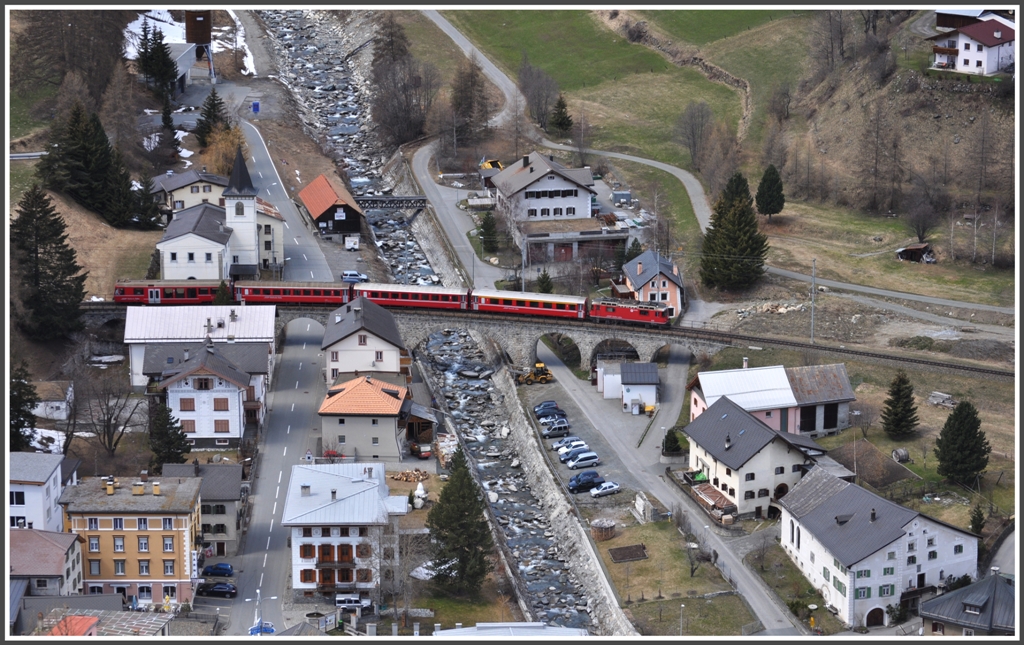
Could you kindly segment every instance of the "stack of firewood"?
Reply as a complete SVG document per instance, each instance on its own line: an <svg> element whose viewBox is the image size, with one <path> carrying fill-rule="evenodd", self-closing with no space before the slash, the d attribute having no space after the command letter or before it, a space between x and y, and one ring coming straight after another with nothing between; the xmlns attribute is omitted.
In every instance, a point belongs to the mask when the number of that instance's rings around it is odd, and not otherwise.
<svg viewBox="0 0 1024 645"><path fill-rule="evenodd" d="M419 482L426 481L429 477L429 473L418 468L413 470L394 473L390 475L391 479L399 481L410 482Z"/></svg>

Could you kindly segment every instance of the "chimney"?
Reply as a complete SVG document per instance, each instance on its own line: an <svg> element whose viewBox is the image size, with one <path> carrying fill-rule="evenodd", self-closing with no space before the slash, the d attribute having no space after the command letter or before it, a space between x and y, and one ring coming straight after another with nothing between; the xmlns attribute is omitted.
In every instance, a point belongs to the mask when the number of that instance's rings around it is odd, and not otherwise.
<svg viewBox="0 0 1024 645"><path fill-rule="evenodd" d="M193 462L194 468L194 473L196 477L200 476L200 468L198 458L195 458Z"/></svg>
<svg viewBox="0 0 1024 645"><path fill-rule="evenodd" d="M462 628L462 624L461 622L457 622L455 625L456 629L460 629Z"/></svg>
<svg viewBox="0 0 1024 645"><path fill-rule="evenodd" d="M237 317L236 310L232 308L229 315L230 319L233 323L237 321Z"/></svg>
<svg viewBox="0 0 1024 645"><path fill-rule="evenodd" d="M311 488L310 484L301 484L300 487L301 492L301 496L306 497L311 496Z"/></svg>
<svg viewBox="0 0 1024 645"><path fill-rule="evenodd" d="M373 475L373 467L369 467L366 469L367 473L367 477L372 477Z"/></svg>
<svg viewBox="0 0 1024 645"><path fill-rule="evenodd" d="M132 483L132 495L135 496L144 494L144 485L141 481L137 481Z"/></svg>
<svg viewBox="0 0 1024 645"><path fill-rule="evenodd" d="M529 164L529 156L524 154L523 159L523 166L524 168L528 166Z"/></svg>
<svg viewBox="0 0 1024 645"><path fill-rule="evenodd" d="M351 303L350 303L346 305L346 312L349 313L352 311Z"/></svg>
<svg viewBox="0 0 1024 645"><path fill-rule="evenodd" d="M725 441L725 450L729 450L731 447L731 438L729 434L727 434Z"/></svg>
<svg viewBox="0 0 1024 645"><path fill-rule="evenodd" d="M642 274L643 272L643 263L638 261L637 266L637 274L638 276Z"/></svg>
<svg viewBox="0 0 1024 645"><path fill-rule="evenodd" d="M679 270L677 265L673 264L673 266L672 270L674 275L678 276L679 274Z"/></svg>
<svg viewBox="0 0 1024 645"><path fill-rule="evenodd" d="M156 497L160 495L160 482L154 480L153 485L153 493Z"/></svg>
<svg viewBox="0 0 1024 645"><path fill-rule="evenodd" d="M335 324L339 324L341 321L341 314L336 314L335 317Z"/></svg>
<svg viewBox="0 0 1024 645"><path fill-rule="evenodd" d="M188 347L187 349L186 347L184 350L184 361L188 362L190 356Z"/></svg>
<svg viewBox="0 0 1024 645"><path fill-rule="evenodd" d="M140 471L140 479L143 483L144 482L148 481L148 470L144 469Z"/></svg>
<svg viewBox="0 0 1024 645"><path fill-rule="evenodd" d="M331 489L331 499L332 501L336 500L336 489Z"/></svg>
<svg viewBox="0 0 1024 645"><path fill-rule="evenodd" d="M873 522L876 520L876 510L872 507L870 517L870 521Z"/></svg>
<svg viewBox="0 0 1024 645"><path fill-rule="evenodd" d="M1002 37L1002 32L1000 31L995 31L994 34L993 34L996 39L1001 39Z"/></svg>
<svg viewBox="0 0 1024 645"><path fill-rule="evenodd" d="M550 155L549 156L549 161L552 161L553 163L554 159L553 154L552 154Z"/></svg>
<svg viewBox="0 0 1024 645"><path fill-rule="evenodd" d="M205 173L207 172L207 168L204 164L202 167L202 172Z"/></svg>
<svg viewBox="0 0 1024 645"><path fill-rule="evenodd" d="M748 357L743 357L743 369L748 369L749 365L748 361Z"/></svg>
<svg viewBox="0 0 1024 645"><path fill-rule="evenodd" d="M212 332L213 328L212 323L212 318L208 317L206 322L206 326L207 332L208 334Z"/></svg>

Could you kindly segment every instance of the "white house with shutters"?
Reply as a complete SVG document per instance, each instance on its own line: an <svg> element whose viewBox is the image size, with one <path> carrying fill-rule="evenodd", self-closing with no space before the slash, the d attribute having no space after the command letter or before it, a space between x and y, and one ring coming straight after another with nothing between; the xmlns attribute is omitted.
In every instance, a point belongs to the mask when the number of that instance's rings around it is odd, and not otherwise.
<svg viewBox="0 0 1024 645"><path fill-rule="evenodd" d="M933 65L937 68L954 70L964 73L987 75L995 74L1015 62L1015 30L1013 24L999 16L964 26L929 38L933 43Z"/></svg>
<svg viewBox="0 0 1024 645"><path fill-rule="evenodd" d="M32 528L40 530L59 532L63 530L63 517L58 502L63 489L61 465L65 457L61 454L19 452L10 452L9 457L8 479L9 483L9 528Z"/></svg>
<svg viewBox="0 0 1024 645"><path fill-rule="evenodd" d="M977 576L978 560L978 536L887 500L861 487L833 476L821 468L814 468L777 503L781 508L781 545L813 587L821 592L829 610L850 627L888 625L887 605L903 605L912 612L916 612L921 601L933 597L947 579L964 575Z"/></svg>
<svg viewBox="0 0 1024 645"><path fill-rule="evenodd" d="M392 496L386 483L384 463L376 462L292 465L283 511L282 525L288 531L291 548L291 570L292 592L295 600L320 598L333 606L336 594L355 595L376 601L386 568L394 571L398 556L399 520L409 509L407 496Z"/></svg>
<svg viewBox="0 0 1024 645"><path fill-rule="evenodd" d="M321 346L325 356L325 379L328 384L335 383L339 376L346 373L355 373L359 374L381 372L410 374L411 359L392 315L388 310L361 296L334 311L328 317Z"/></svg>

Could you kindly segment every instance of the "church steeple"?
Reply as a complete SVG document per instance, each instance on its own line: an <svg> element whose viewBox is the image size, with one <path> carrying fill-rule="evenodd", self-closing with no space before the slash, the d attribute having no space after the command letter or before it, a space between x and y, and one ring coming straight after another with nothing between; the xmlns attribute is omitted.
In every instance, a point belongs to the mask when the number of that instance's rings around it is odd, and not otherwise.
<svg viewBox="0 0 1024 645"><path fill-rule="evenodd" d="M226 197L255 197L259 191L254 187L244 159L241 150L240 145L236 152L236 158L233 165L231 175L228 186L224 191L223 195Z"/></svg>

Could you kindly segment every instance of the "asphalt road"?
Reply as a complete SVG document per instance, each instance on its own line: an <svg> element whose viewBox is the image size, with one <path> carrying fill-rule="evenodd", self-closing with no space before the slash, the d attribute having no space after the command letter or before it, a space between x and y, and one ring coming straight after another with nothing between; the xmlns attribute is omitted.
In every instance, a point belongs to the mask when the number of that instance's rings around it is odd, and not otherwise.
<svg viewBox="0 0 1024 645"><path fill-rule="evenodd" d="M314 450L319 426L317 406L327 393L322 376L322 355L320 349L324 330L321 325L308 319L299 319L287 324L280 362L276 366L261 445L261 459L253 492L253 511L242 555L229 561L236 560L238 595L230 614L229 635L245 635L256 620L256 590L261 589L263 620L284 626L283 604L290 600L289 581L292 554L287 546L288 531L280 525L292 466L304 462L306 450Z"/></svg>

